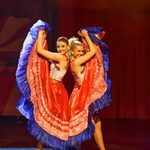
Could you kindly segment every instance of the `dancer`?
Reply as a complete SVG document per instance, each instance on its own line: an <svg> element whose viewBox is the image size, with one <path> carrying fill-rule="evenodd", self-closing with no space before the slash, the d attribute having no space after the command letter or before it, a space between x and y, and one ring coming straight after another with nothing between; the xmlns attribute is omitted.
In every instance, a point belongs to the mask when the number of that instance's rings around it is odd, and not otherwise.
<svg viewBox="0 0 150 150"><path fill-rule="evenodd" d="M58 107L57 113L63 113L64 116L63 116L68 122L68 114L65 113L68 113L68 101L65 100L68 100L68 96L66 90L65 90L63 85L60 86L61 83L63 78L66 73L68 66L68 45L68 40L66 37L62 37L58 38L57 43L57 49L58 53L49 52L43 48L43 44L42 39L43 41L43 36L45 36L45 30L40 30L39 32L37 44L37 53L51 61L51 72L50 76L52 84L53 85L54 85L52 90L57 92L53 92L54 96L56 96L56 103L52 104L54 102L51 102L52 107L54 107L56 105L61 105L56 107ZM41 149L42 145L41 147L42 144L38 144L38 148ZM54 111L54 108L52 108L52 111ZM62 96L63 98L65 101L62 100ZM43 122L41 125L42 126Z"/></svg>
<svg viewBox="0 0 150 150"><path fill-rule="evenodd" d="M108 105L110 100L111 100L109 96L108 96L104 98L104 95L106 95L107 87L108 89L107 84L104 78L104 73L103 58L100 47L97 42L95 45L91 40L89 36L88 31L84 29L77 33L83 38L83 43L81 43L78 39L74 38L69 39L71 54L72 52L72 57L70 62L71 70L75 79L75 85L73 91L69 100L69 105L71 112L70 119L71 117L70 124L70 132L72 136L78 137L77 139L81 142L90 138L93 134L94 131L94 134L95 140L100 150L105 150L101 128L101 123L99 119L96 114L101 108ZM88 28L89 32L91 32L93 28ZM103 34L104 33L98 35L102 38ZM94 36L96 38L93 33L90 35Z"/></svg>
<svg viewBox="0 0 150 150"><path fill-rule="evenodd" d="M40 20L32 26L24 43L23 48L20 55L18 66L16 73L16 78L18 86L22 94L22 97L18 103L17 108L24 116L28 118L28 131L39 141L38 145L38 149L42 149L42 144L45 144L51 147L58 149L65 149L62 143L68 139L69 118L68 99L68 95L62 82L64 76L67 70L68 66L68 41L66 37L62 37L58 38L57 43L57 49L58 53L55 53L48 51L47 43L46 38L47 33L50 29L50 26L46 23Z"/></svg>

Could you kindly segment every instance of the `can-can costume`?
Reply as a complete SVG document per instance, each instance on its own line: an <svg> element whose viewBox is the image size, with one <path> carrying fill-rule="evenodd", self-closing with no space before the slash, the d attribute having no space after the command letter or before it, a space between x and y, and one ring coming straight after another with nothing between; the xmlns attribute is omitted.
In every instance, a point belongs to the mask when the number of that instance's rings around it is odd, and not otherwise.
<svg viewBox="0 0 150 150"><path fill-rule="evenodd" d="M94 126L92 122L92 118L93 114L109 104L111 98L109 93L110 89L110 81L107 77L108 67L108 56L107 45L100 40L103 35L103 29L99 28L87 28L89 35L91 39L95 45L97 50L96 56L89 61L85 66L85 70L83 78L80 87L76 83L72 93L70 99L68 99L68 95L66 90L64 86L61 82L65 74L66 70L61 71L57 69L54 62L50 62L39 55L38 55L36 51L37 47L37 42L38 34L39 30L43 29L47 32L51 31L51 27L46 23L40 20L31 27L29 32L24 42L23 47L20 54L18 65L16 73L16 79L18 87L22 95L18 103L17 108L28 120L28 124L27 128L31 135L33 135L37 140L46 145L52 147L57 150L66 150L73 146L80 145L84 141L91 138L94 132ZM43 46L47 50L47 45L46 38L43 38ZM51 78L58 80L58 84L53 84L51 81ZM100 51L99 46L101 47L102 51Z"/></svg>

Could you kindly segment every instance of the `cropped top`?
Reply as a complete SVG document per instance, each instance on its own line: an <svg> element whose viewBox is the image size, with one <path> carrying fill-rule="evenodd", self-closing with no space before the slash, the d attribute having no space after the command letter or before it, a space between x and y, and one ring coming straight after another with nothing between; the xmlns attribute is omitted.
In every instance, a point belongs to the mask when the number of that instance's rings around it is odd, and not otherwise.
<svg viewBox="0 0 150 150"><path fill-rule="evenodd" d="M57 80L58 81L62 81L62 80L65 75L67 71L66 69L60 69L60 70L57 68L55 63L53 62L51 62L51 67L50 65L51 70L50 75L51 78Z"/></svg>

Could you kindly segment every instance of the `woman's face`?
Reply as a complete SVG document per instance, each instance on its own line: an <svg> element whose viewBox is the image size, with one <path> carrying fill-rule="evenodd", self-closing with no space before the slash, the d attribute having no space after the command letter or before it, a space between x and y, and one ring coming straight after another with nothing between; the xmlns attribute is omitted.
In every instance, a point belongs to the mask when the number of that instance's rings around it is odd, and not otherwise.
<svg viewBox="0 0 150 150"><path fill-rule="evenodd" d="M58 41L57 44L57 49L58 53L62 54L66 54L68 51L68 46L66 42L62 41Z"/></svg>
<svg viewBox="0 0 150 150"><path fill-rule="evenodd" d="M80 56L84 55L84 50L83 45L76 45L73 47L72 54L76 59L76 57L80 57Z"/></svg>

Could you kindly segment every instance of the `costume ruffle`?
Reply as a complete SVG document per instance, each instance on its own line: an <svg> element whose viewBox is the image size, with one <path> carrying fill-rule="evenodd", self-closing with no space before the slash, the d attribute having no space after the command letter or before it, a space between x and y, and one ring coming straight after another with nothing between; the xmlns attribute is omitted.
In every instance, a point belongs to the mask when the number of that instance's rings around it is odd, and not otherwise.
<svg viewBox="0 0 150 150"><path fill-rule="evenodd" d="M33 106L31 101L30 100L31 92L27 79L27 69L28 61L32 48L34 45L36 41L36 39L38 35L38 31L42 29L45 29L47 32L50 31L51 28L47 23L40 20L35 24L33 25L28 34L23 44L23 46L20 55L16 72L16 79L17 85L22 95L22 96L19 101L17 107L16 107L19 112L24 116L29 119L32 114L33 110Z"/></svg>

